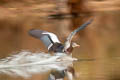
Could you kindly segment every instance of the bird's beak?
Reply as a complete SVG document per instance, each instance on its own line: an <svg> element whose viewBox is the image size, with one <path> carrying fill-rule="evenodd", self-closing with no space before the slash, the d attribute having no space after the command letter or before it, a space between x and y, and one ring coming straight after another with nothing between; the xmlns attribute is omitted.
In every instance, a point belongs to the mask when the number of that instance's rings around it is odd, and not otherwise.
<svg viewBox="0 0 120 80"><path fill-rule="evenodd" d="M80 47L80 45L78 44L76 44L75 47Z"/></svg>
<svg viewBox="0 0 120 80"><path fill-rule="evenodd" d="M73 44L74 49L76 47L80 47L80 45L76 43Z"/></svg>

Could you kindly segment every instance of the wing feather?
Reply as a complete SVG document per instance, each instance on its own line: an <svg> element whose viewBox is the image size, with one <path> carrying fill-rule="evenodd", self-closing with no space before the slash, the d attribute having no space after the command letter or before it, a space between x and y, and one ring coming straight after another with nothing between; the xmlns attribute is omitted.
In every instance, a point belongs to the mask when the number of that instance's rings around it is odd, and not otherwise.
<svg viewBox="0 0 120 80"><path fill-rule="evenodd" d="M90 24L92 24L90 23L94 20L92 19L91 19L76 29L72 32L70 34L67 38L67 39L64 45L65 46L64 49L65 51L68 47L69 49L69 47L71 43L71 41L75 34L81 30L82 30Z"/></svg>
<svg viewBox="0 0 120 80"><path fill-rule="evenodd" d="M53 33L41 30L35 29L33 29L29 31L29 34L34 37L39 39L44 43L47 48L50 48L52 44L53 45L55 43L60 43L60 42L57 36Z"/></svg>

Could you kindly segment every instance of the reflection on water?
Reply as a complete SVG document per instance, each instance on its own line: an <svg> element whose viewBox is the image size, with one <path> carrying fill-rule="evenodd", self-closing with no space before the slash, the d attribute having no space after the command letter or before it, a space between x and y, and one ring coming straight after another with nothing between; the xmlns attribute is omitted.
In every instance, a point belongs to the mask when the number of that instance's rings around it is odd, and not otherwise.
<svg viewBox="0 0 120 80"><path fill-rule="evenodd" d="M112 2L107 3L108 0L94 0L96 1L91 0L87 2L81 1L75 1L71 0L68 6L59 7L55 8L58 1L51 2L53 1L45 1L39 0L35 2L36 1L30 0L31 1L25 0L21 0L24 2L18 2L20 1L15 2L12 0L8 3L7 0L2 0L0 8L0 20L0 45L1 43L0 50L0 58L4 58L10 56L8 55L12 55L18 51L25 50L29 50L34 52L38 51L42 51L47 52L47 50L43 44L40 41L29 36L27 32L32 28L35 28L49 31L54 33L58 35L60 40L63 42L64 41L66 36L74 29L84 23L88 19L90 15L94 15L94 22L88 27L84 30L80 32L74 37L73 41L74 41L80 44L81 46L80 48L76 48L73 53L73 56L80 59L88 59L88 58L92 59L92 58L97 60L93 61L84 61L76 62L74 63L74 67L76 72L76 76L75 80L119 80L120 78L120 68L119 70L120 64L120 53L119 55L120 50L120 46L119 40L120 42L120 35L119 37L120 31L119 24L120 18L119 4L118 0L113 0L115 1L109 0ZM79 15L81 16L72 18L58 19L49 19L48 16L52 14L59 13L59 12L68 14L71 12L74 14L81 14ZM40 74L36 74L34 75L30 78L27 80L47 80L47 75L48 77L49 72L45 72L47 73ZM4 74L0 74L0 80L24 80L24 78L14 76L14 77L9 76ZM73 9L75 10L66 11L69 6ZM79 5L84 3L84 5L79 6ZM108 5L110 5L108 10ZM115 10L112 9L114 8ZM94 11L96 12L91 12Z"/></svg>

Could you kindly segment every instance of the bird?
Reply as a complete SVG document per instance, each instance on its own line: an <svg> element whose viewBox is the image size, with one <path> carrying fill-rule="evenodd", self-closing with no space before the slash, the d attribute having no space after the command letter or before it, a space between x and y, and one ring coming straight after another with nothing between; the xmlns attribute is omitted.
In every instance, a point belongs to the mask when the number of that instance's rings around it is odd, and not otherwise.
<svg viewBox="0 0 120 80"><path fill-rule="evenodd" d="M29 30L29 34L34 37L40 39L45 45L48 49L48 52L59 53L57 52L62 53L71 54L71 53L73 50L73 48L81 46L77 44L78 43L72 42L72 38L73 38L75 34L81 30L82 30L94 20L92 19L91 19L79 27L69 34L69 35L66 39L65 43L61 43L59 39L58 38L54 33L42 30L37 29L33 29Z"/></svg>
<svg viewBox="0 0 120 80"><path fill-rule="evenodd" d="M72 42L72 38L73 38L75 34L81 30L82 30L90 24L93 20L94 19L91 19L89 20L85 23L70 33L66 39L67 40L63 43L62 44L58 38L54 33L42 30L34 29L29 30L29 34L34 37L40 39L45 45L48 49L48 52L53 53L62 54L60 53L64 54L71 55L73 50L75 47L79 47L81 45L76 44L78 43ZM48 78L48 80L64 80L64 77L67 76L69 80L73 80L74 74L75 76L75 71L73 67L69 66L67 69L63 70L56 70L51 72Z"/></svg>
<svg viewBox="0 0 120 80"><path fill-rule="evenodd" d="M49 74L48 80L64 80L64 77L67 76L69 80L73 80L73 76L75 76L75 71L73 67L69 66L67 69L63 70L53 70L50 75Z"/></svg>

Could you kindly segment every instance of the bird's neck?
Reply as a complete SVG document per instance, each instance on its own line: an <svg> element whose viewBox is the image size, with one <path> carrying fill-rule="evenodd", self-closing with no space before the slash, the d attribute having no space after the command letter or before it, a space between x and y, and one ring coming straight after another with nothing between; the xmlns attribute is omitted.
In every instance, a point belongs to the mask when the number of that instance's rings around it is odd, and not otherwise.
<svg viewBox="0 0 120 80"><path fill-rule="evenodd" d="M71 44L70 46L67 50L66 48L66 53L69 54L71 54L73 50L73 48Z"/></svg>

